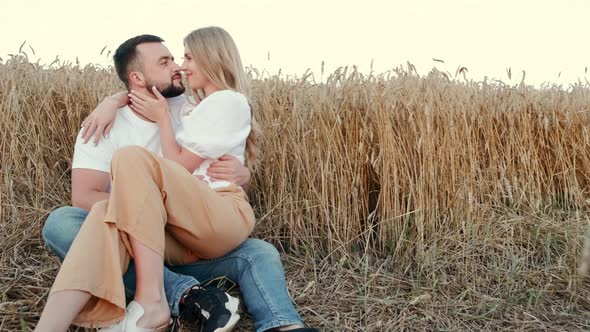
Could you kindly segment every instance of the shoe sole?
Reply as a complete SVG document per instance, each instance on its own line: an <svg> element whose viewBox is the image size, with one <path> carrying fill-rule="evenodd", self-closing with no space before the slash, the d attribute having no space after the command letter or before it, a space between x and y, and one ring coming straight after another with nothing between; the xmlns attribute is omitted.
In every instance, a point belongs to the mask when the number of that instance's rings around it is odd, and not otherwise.
<svg viewBox="0 0 590 332"><path fill-rule="evenodd" d="M215 329L214 332L228 332L232 331L235 326L238 322L240 318L240 315L238 314L232 314L229 321L227 322L226 326Z"/></svg>

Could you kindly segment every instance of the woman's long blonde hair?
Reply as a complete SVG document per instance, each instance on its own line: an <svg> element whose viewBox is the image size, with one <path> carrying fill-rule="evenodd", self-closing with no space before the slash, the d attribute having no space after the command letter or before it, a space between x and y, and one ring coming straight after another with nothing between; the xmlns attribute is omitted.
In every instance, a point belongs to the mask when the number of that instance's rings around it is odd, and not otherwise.
<svg viewBox="0 0 590 332"><path fill-rule="evenodd" d="M204 76L217 88L223 90L232 90L243 94L249 102L251 110L251 130L246 142L246 161L248 166L252 166L256 164L258 157L259 150L258 145L258 138L261 134L261 130L254 116L250 102L250 90L249 81L246 76L238 49L234 41L228 32L219 27L205 27L193 31L184 38L184 44L189 50ZM202 98L198 91L193 91L195 99L200 102Z"/></svg>

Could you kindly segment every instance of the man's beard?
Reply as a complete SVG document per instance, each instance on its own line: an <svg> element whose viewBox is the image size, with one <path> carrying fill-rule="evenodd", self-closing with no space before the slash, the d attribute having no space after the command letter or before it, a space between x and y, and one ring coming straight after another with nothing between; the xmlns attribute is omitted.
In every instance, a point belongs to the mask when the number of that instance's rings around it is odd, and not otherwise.
<svg viewBox="0 0 590 332"><path fill-rule="evenodd" d="M182 84L181 82L179 86L178 86L173 83L175 82L171 82L167 85L163 84L148 84L148 86L156 86L156 87L161 94L166 98L171 98L176 97L184 93L185 92L185 88Z"/></svg>

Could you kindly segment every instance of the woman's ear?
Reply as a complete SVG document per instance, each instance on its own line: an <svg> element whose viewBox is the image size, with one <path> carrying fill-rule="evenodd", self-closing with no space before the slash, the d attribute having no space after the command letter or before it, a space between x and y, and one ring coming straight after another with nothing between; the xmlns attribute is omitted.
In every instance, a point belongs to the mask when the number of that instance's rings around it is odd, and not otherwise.
<svg viewBox="0 0 590 332"><path fill-rule="evenodd" d="M136 86L142 87L146 87L146 83L144 75L141 72L133 71L129 73L129 82Z"/></svg>

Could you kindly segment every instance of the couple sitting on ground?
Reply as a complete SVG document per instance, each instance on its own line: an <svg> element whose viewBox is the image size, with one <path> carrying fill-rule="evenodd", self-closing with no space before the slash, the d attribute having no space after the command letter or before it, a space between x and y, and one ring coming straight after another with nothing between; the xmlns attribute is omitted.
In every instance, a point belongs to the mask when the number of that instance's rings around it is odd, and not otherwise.
<svg viewBox="0 0 590 332"><path fill-rule="evenodd" d="M318 331L305 327L288 294L282 263L276 249L269 243L249 237L255 224L254 214L243 188L248 186L250 174L244 163L256 161L256 126L248 100L249 89L236 44L226 31L216 26L194 30L184 40L185 50L183 66L179 67L160 37L141 35L125 41L114 54L116 72L129 91L106 98L85 122L76 142L72 168L72 207L63 207L51 213L43 229L43 238L50 249L64 260L35 331L66 331L71 323L87 327L100 327L102 331L164 331L170 326L172 316L204 320L203 331L230 331L239 320L238 299L215 287L203 287L199 281L225 276L238 283L247 310L252 317L256 331ZM194 97L185 98L181 70L185 75ZM91 134L100 137L104 131L107 135L91 144L85 142ZM111 120L101 127L92 122L99 116ZM126 298L134 299L127 306Z"/></svg>

